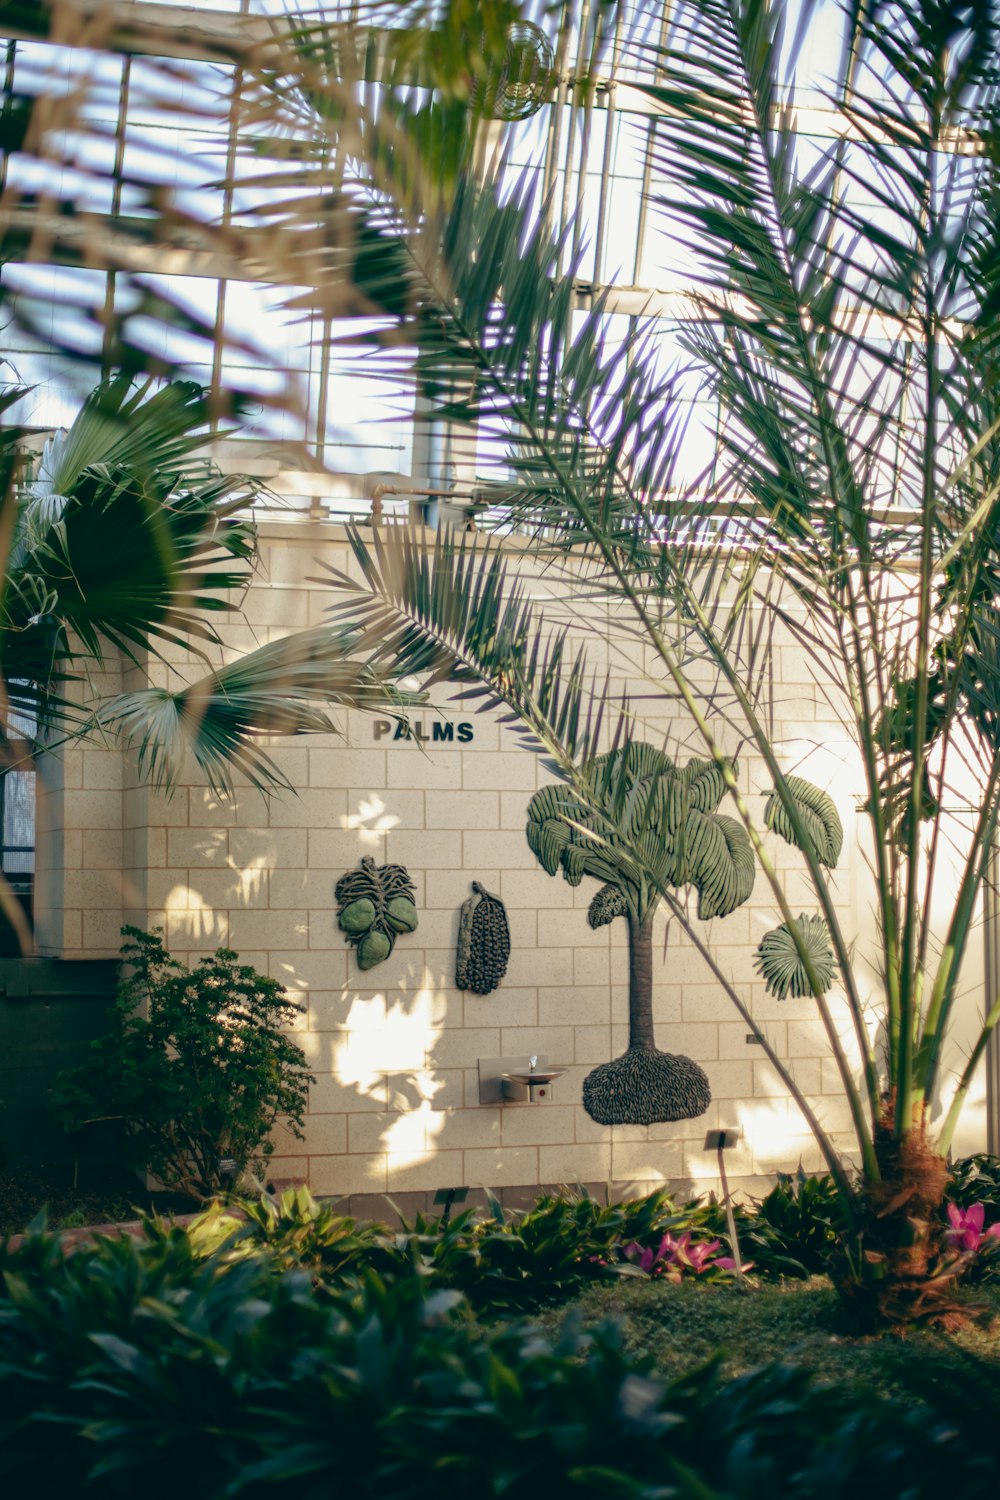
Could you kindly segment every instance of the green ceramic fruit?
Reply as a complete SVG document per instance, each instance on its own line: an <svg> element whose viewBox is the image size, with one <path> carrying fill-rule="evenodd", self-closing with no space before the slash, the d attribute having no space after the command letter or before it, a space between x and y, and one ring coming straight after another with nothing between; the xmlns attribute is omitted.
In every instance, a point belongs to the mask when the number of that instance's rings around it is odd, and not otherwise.
<svg viewBox="0 0 1000 1500"><path fill-rule="evenodd" d="M359 968L363 970L370 969L388 957L392 947L390 940L386 935L374 927L362 939L357 948L357 957Z"/></svg>
<svg viewBox="0 0 1000 1500"><path fill-rule="evenodd" d="M418 927L418 917L416 909L413 903L405 897L397 896L390 900L386 907L386 918L390 926L397 932L412 932Z"/></svg>
<svg viewBox="0 0 1000 1500"><path fill-rule="evenodd" d="M339 924L342 930L351 934L359 934L367 932L375 920L376 910L372 901L366 898L361 898L352 902L343 909L339 916Z"/></svg>

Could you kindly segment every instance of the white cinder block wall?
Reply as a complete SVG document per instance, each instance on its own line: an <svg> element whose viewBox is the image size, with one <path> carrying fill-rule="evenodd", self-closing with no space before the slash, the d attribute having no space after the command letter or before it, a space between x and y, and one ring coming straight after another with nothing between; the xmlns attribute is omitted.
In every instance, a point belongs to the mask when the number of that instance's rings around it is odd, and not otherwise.
<svg viewBox="0 0 1000 1500"><path fill-rule="evenodd" d="M587 879L575 890L538 867L523 835L527 802L549 773L491 714L476 714L438 689L435 709L415 715L429 742L397 741L369 716L344 714L341 735L283 741L274 752L299 794L265 800L248 788L231 804L220 803L193 778L167 798L148 790L113 748L72 748L46 771L40 813L39 939L42 951L67 957L110 957L123 921L164 928L169 948L188 963L221 944L282 981L303 1009L297 1033L315 1076L304 1143L280 1130L273 1177L308 1181L317 1193L347 1197L353 1212L380 1211L385 1193L406 1210L424 1206L439 1188L490 1186L512 1203L564 1183L714 1188L716 1164L702 1149L706 1127L741 1125L745 1140L728 1164L746 1189L763 1190L774 1171L822 1165L803 1119L688 938L660 918L654 1012L660 1048L693 1056L708 1072L714 1103L700 1119L647 1127L600 1127L583 1111L580 1086L589 1068L622 1052L627 1042L627 955L623 922L592 932L585 911L597 886ZM773 650L767 712L785 764L831 790L847 830L835 895L846 929L864 939L872 927L857 808L860 779L838 712L815 686L809 661L787 640ZM834 1137L849 1148L848 1122L822 1029L808 1001L774 1002L753 973L752 949L779 917L762 876L750 902L729 918L705 926L715 957L736 983ZM314 581L319 560L352 568L343 533L331 526L266 525L262 574L225 637L235 652L322 620L331 594ZM420 924L378 968L361 974L337 926L333 885L365 855L405 865L415 881ZM462 994L453 984L458 914L474 879L501 896L508 909L513 947L507 977L490 997ZM575 613L594 665L634 690L649 739L671 734L678 756L702 753L696 737L683 738L675 702L637 671L634 651L608 644L602 609L591 608L592 629ZM539 1053L567 1069L545 1100L531 1104L479 1105L478 1059ZM796 852L775 838L770 845L795 911L816 909ZM742 756L741 779L759 813L769 784L761 764ZM985 1125L981 1094L970 1103L961 1149L983 1149ZM982 974L978 949L967 964L969 1018L981 1002ZM557 620L560 589L536 577L529 586ZM857 973L863 992L878 995L878 975L863 959ZM453 742L433 742L433 722L455 724ZM188 681L205 669L192 656L176 663ZM839 1027L850 1041L846 1007L833 1000ZM645 646L643 666L660 685L663 677ZM718 722L728 751L739 751L736 733ZM472 739L460 744L458 724L472 725ZM158 663L153 678L179 680Z"/></svg>

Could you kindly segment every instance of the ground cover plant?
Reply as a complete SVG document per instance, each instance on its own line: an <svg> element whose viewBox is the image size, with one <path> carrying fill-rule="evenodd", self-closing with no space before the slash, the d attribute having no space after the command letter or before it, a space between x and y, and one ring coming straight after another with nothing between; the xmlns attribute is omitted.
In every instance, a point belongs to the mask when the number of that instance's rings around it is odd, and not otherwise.
<svg viewBox="0 0 1000 1500"><path fill-rule="evenodd" d="M741 1210L741 1234L768 1224L771 1285L755 1269L749 1291L714 1269L718 1203L675 1205L665 1192L613 1205L583 1193L546 1196L526 1211L412 1221L395 1226L356 1223L302 1190L240 1207L215 1204L186 1232L149 1224L141 1240L97 1240L66 1254L56 1238L37 1229L15 1249L0 1249L0 1467L13 1481L28 1474L44 1439L48 1475L71 1489L97 1479L113 1495L141 1483L151 1496L172 1493L181 1462L195 1494L325 1494L334 1473L362 1494L423 1500L445 1481L457 1495L500 1494L519 1480L550 1483L559 1494L657 1495L664 1485L690 1497L843 1494L869 1483L929 1498L946 1481L970 1496L986 1495L999 1474L991 1433L1000 1404L1000 1291L975 1292L990 1323L955 1339L857 1340L847 1332L830 1282L806 1278L802 1263L838 1201L828 1181L801 1176L780 1181L755 1210ZM993 1170L983 1160L956 1167L957 1183ZM541 1327L516 1321L529 1309Z"/></svg>
<svg viewBox="0 0 1000 1500"><path fill-rule="evenodd" d="M586 1289L569 1305L587 1328L613 1317L622 1324L624 1348L651 1355L658 1369L674 1379L703 1362L718 1359L724 1376L737 1377L767 1364L787 1363L817 1379L858 1387L913 1404L917 1384L939 1382L942 1389L981 1368L984 1393L994 1404L1000 1397L1000 1286L981 1288L975 1296L983 1311L980 1319L949 1338L925 1329L867 1339L851 1335L836 1293L827 1276L763 1281L757 1276L749 1293L732 1281L711 1287L711 1295L702 1295L703 1283L623 1279ZM539 1324L552 1335L567 1312L566 1306L538 1312ZM921 1380L911 1378L919 1368Z"/></svg>
<svg viewBox="0 0 1000 1500"><path fill-rule="evenodd" d="M639 1198L603 1202L584 1190L546 1195L524 1210L507 1210L489 1193L485 1209L470 1209L453 1217L419 1215L398 1225L359 1223L338 1212L336 1203L318 1203L305 1188L251 1203L213 1204L191 1230L200 1245L233 1255L264 1254L276 1268L306 1270L320 1288L370 1269L385 1277L414 1271L441 1288L461 1291L481 1317L492 1318L564 1304L595 1284L607 1286L628 1279L714 1284L733 1281L735 1266L725 1207L713 1196L677 1203L664 1189ZM838 1251L836 1226L841 1203L831 1178L784 1173L763 1200L734 1204L734 1220L743 1262L755 1284L807 1281L827 1272ZM948 1201L941 1229L952 1251L955 1278L978 1284L992 1282L1000 1268L1000 1229L984 1227L985 1207ZM963 1161L955 1166L955 1181L965 1181L969 1166ZM968 1162L993 1163L994 1158L969 1158Z"/></svg>
<svg viewBox="0 0 1000 1500"><path fill-rule="evenodd" d="M624 1330L588 1312L543 1328L509 1319L484 1327L459 1291L446 1288L411 1254L378 1271L358 1258L349 1274L342 1257L373 1248L366 1232L341 1224L339 1267L321 1287L308 1271L279 1262L301 1252L286 1239L278 1258L258 1247L212 1244L213 1221L193 1233L149 1224L143 1239L100 1239L66 1254L56 1238L36 1230L16 1248L0 1247L0 1471L12 1485L35 1483L43 1452L46 1483L72 1493L174 1495L179 1477L194 1496L326 1496L334 1483L382 1500L429 1500L445 1487L458 1497L509 1495L522 1481L545 1485L558 1496L689 1497L696 1500L737 1500L865 1493L939 1495L945 1485L973 1500L991 1493L999 1473L993 1436L998 1395L997 1362L968 1350L964 1366L953 1357L936 1393L913 1390L900 1375L891 1395L815 1379L804 1365L770 1363L752 1369L736 1308L752 1306L754 1295L718 1286L669 1286L642 1277L619 1282L617 1310L625 1313ZM715 1339L726 1321L744 1340L744 1373L732 1376L719 1358L705 1359L704 1325L683 1356L687 1315L670 1316L673 1299L693 1295ZM762 1329L789 1338L794 1321L776 1319L774 1303L762 1306ZM813 1297L811 1282L799 1294L772 1293L802 1305ZM329 1220L323 1231L327 1255L333 1250Z"/></svg>
<svg viewBox="0 0 1000 1500"><path fill-rule="evenodd" d="M124 1157L141 1173L151 1172L164 1188L204 1202L233 1186L248 1171L262 1172L274 1148L270 1133L279 1119L300 1138L311 1078L301 1049L286 1030L301 1009L289 999L280 983L242 963L232 950L221 949L191 970L169 955L159 933L126 926L121 954L125 968L106 1035L91 1043L87 1060L61 1075L54 1090L54 1108L71 1133L99 1119L121 1122Z"/></svg>
<svg viewBox="0 0 1000 1500"><path fill-rule="evenodd" d="M384 1277L418 1272L441 1289L460 1291L482 1317L498 1317L564 1302L592 1283L643 1272L637 1263L647 1251L664 1270L676 1263L664 1239L710 1246L713 1238L701 1227L702 1205L676 1205L666 1191L618 1203L602 1202L586 1192L543 1196L529 1209L508 1212L490 1195L486 1212L471 1209L448 1219L420 1215L395 1227L385 1224L360 1224L339 1214L335 1204L318 1204L305 1189L233 1208L220 1203L209 1210L193 1231L200 1244L223 1247L228 1255L265 1254L277 1267L306 1269L320 1289L369 1269ZM718 1240L707 1264L701 1264L705 1251L697 1248L691 1274L711 1275L729 1269L718 1265Z"/></svg>

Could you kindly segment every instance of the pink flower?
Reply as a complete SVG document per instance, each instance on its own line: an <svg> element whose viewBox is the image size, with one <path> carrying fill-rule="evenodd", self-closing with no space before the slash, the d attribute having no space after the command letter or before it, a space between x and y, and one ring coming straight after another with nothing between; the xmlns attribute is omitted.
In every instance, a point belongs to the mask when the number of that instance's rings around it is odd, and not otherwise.
<svg viewBox="0 0 1000 1500"><path fill-rule="evenodd" d="M623 1252L626 1259L635 1264L643 1271L649 1274L655 1261L656 1256L651 1248L644 1248L634 1242L624 1247Z"/></svg>
<svg viewBox="0 0 1000 1500"><path fill-rule="evenodd" d="M985 1205L980 1202L971 1205L967 1210L963 1210L954 1203L947 1203L947 1214L951 1227L945 1231L945 1242L949 1248L971 1254L978 1253L983 1246L983 1241L989 1238L1000 1238L1000 1221L994 1224L984 1231Z"/></svg>
<svg viewBox="0 0 1000 1500"><path fill-rule="evenodd" d="M720 1240L693 1241L691 1231L686 1231L676 1237L668 1232L664 1235L656 1249L641 1246L634 1242L622 1248L624 1257L648 1275L680 1282L685 1273L699 1275L715 1267L730 1269L735 1265L731 1258L715 1259L716 1253L720 1247Z"/></svg>

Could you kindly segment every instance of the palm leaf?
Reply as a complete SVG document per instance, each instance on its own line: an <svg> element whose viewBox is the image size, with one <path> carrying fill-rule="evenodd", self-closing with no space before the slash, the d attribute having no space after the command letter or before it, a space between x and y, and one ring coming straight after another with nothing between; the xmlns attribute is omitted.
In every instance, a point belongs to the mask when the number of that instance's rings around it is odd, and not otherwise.
<svg viewBox="0 0 1000 1500"><path fill-rule="evenodd" d="M599 756L583 769L576 786L550 784L537 791L528 804L527 843L550 875L562 871L569 885L578 885L585 874L601 880L640 918L668 887L693 884L699 895L698 915L702 920L727 915L748 899L754 885L756 870L752 848L744 828L733 819L697 809L696 803L704 793L706 762L692 761L684 768L676 768L668 755L646 742L633 741L626 746ZM591 909L591 925L602 925L620 912L603 890Z"/></svg>
<svg viewBox="0 0 1000 1500"><path fill-rule="evenodd" d="M77 637L87 655L100 662L108 643L135 659L163 641L189 648L193 639L218 645L218 636L203 615L236 608L228 595L246 588L255 551L254 528L233 516L253 500L254 487L189 456L211 439L203 391L191 382L168 386L151 395L122 378L98 386L67 433L50 440L43 456L40 475L23 496L10 560L5 606L7 675L35 683L41 693L65 679L73 664L69 638Z"/></svg>
<svg viewBox="0 0 1000 1500"><path fill-rule="evenodd" d="M689 815L686 848L688 877L699 893L698 915L701 920L727 916L751 897L756 877L756 866L749 838L743 826L726 815L708 815L693 810Z"/></svg>
<svg viewBox="0 0 1000 1500"><path fill-rule="evenodd" d="M353 638L357 652L377 663L390 663L400 675L422 678L426 686L443 680L458 684L458 701L478 701L480 709L505 708L504 721L525 746L550 753L561 772L577 775L607 737L613 745L626 737L633 718L624 693L615 703L607 676L602 678L589 668L585 649L570 650L570 625L552 624L525 599L523 582L510 578L502 548L464 534L459 539L440 532L429 550L407 531L376 532L370 542L355 528L348 532L361 579L327 565L321 579L341 596L330 612L334 624Z"/></svg>
<svg viewBox="0 0 1000 1500"><path fill-rule="evenodd" d="M227 797L233 790L232 772L237 771L259 790L295 788L272 758L255 741L263 734L293 735L308 731L335 732L330 707L376 710L399 718L407 708L423 702L423 696L398 689L389 675L367 663L346 657L344 638L322 627L274 641L176 692L150 687L117 696L101 708L97 717L98 725L117 734L125 746L137 750L140 768L157 785L169 787L177 780L187 753L191 753L216 794Z"/></svg>
<svg viewBox="0 0 1000 1500"><path fill-rule="evenodd" d="M210 410L203 388L191 381L175 381L150 394L149 384L136 386L130 376L122 375L98 385L89 395L69 429L50 438L45 445L33 492L39 494L70 495L86 469L100 464L112 470L120 467L159 484L165 496L177 488L190 455L218 435L209 430Z"/></svg>

